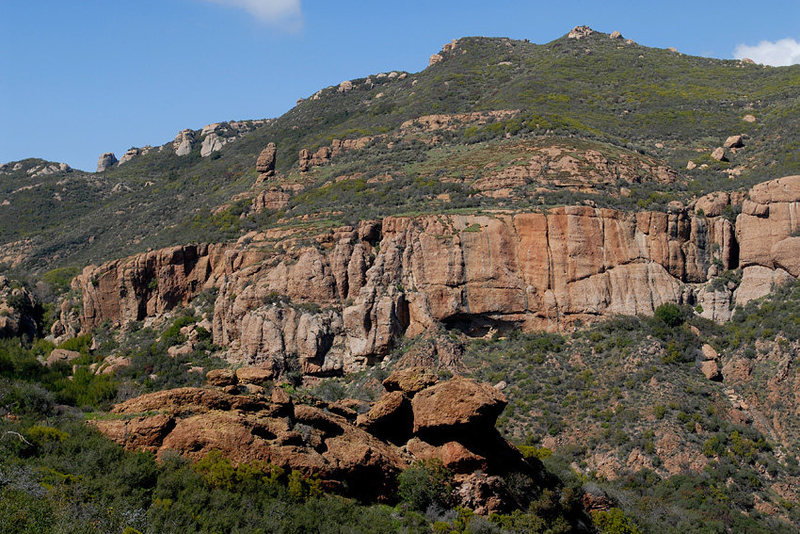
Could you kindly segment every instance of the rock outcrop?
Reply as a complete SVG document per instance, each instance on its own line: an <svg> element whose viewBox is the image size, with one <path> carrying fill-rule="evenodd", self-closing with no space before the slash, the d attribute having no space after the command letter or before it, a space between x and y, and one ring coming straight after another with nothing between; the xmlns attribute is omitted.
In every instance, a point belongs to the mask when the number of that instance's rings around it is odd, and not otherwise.
<svg viewBox="0 0 800 534"><path fill-rule="evenodd" d="M736 292L736 304L743 304L753 299L766 295L774 284L779 284L800 276L800 237L795 237L800 228L800 176L790 176L756 185L751 189L748 200L744 201L741 214L737 217L736 236L740 251L739 256L740 266L743 270L742 282Z"/></svg>
<svg viewBox="0 0 800 534"><path fill-rule="evenodd" d="M208 157L214 152L221 150L224 145L228 143L227 139L213 132L211 132L205 136L202 142L200 153L201 157Z"/></svg>
<svg viewBox="0 0 800 534"><path fill-rule="evenodd" d="M279 210L284 208L288 204L291 194L277 187L274 187L256 194L253 198L251 205L252 211L256 213L266 210Z"/></svg>
<svg viewBox="0 0 800 534"><path fill-rule="evenodd" d="M730 319L732 306L765 295L773 285L800 276L800 238L793 236L800 225L800 177L789 177L754 186L735 225L724 215L737 195L721 193L701 198L693 207L672 206L669 212L632 213L581 206L554 207L546 213L496 213L484 215L439 215L387 218L318 234L312 241L291 238L291 231L277 230L231 245L176 247L86 269L75 281L83 296L82 326L87 330L107 319L123 325L187 303L202 289L219 288L213 319L213 342L228 349L228 360L267 368L277 377L297 360L304 374L319 375L356 371L388 353L399 338L416 336L443 326L478 337L511 328L555 330L617 314L649 315L662 303L671 302L702 306L704 316L721 322ZM723 272L743 268L741 286L731 282L707 284Z"/></svg>
<svg viewBox="0 0 800 534"><path fill-rule="evenodd" d="M173 150L177 156L184 156L189 154L192 150L195 144L196 140L195 132L190 129L180 131L173 142Z"/></svg>
<svg viewBox="0 0 800 534"><path fill-rule="evenodd" d="M579 40L584 39L594 34L596 32L588 26L577 26L568 33L567 38L572 39Z"/></svg>
<svg viewBox="0 0 800 534"><path fill-rule="evenodd" d="M163 313L180 304L185 304L202 291L214 287L223 275L245 267L258 260L261 256L255 251L237 251L221 245L193 245L173 247L146 253L126 259L109 262L99 267L89 266L72 281L72 287L82 294L82 311L80 318L82 326L88 330L107 320L123 327L135 321ZM60 321L67 322L63 309Z"/></svg>
<svg viewBox="0 0 800 534"><path fill-rule="evenodd" d="M270 177L274 175L275 171L276 156L277 150L275 143L269 143L265 149L261 151L257 159L256 170L260 176L266 177Z"/></svg>
<svg viewBox="0 0 800 534"><path fill-rule="evenodd" d="M118 405L111 411L124 417L91 422L103 433L128 449L152 451L160 458L170 449L198 461L214 449L220 451L235 464L255 460L267 461L286 470L295 470L307 475L317 474L327 490L378 501L394 501L397 474L417 460L436 458L455 473L457 485L453 495L480 513L502 511L512 504L503 499L501 476L513 472L531 476L536 473L516 449L502 438L493 426L506 400L491 388L463 378L456 378L419 391L412 402L401 390L388 393L355 422L355 413L338 405L318 400L296 405L282 388L276 387L269 396L240 394L231 383L234 377L224 372L216 372L208 379L213 383L225 383L228 389L183 388L147 394ZM477 486L493 488L478 499L470 488ZM431 424L429 411L436 413L436 424Z"/></svg>
<svg viewBox="0 0 800 534"><path fill-rule="evenodd" d="M0 275L0 339L25 335L32 339L38 329L34 316L36 301L33 295L25 288L12 283L6 276Z"/></svg>
<svg viewBox="0 0 800 534"><path fill-rule="evenodd" d="M107 170L117 163L117 159L114 153L108 152L109 153L104 153L99 157L97 167L97 172L103 172Z"/></svg>
<svg viewBox="0 0 800 534"><path fill-rule="evenodd" d="M451 53L457 49L458 43L458 39L453 39L452 41L444 45L439 53L434 54L430 56L428 66L432 66L442 61Z"/></svg>
<svg viewBox="0 0 800 534"><path fill-rule="evenodd" d="M313 153L306 149L300 150L298 157L298 164L300 172L306 172L312 167L324 165L330 163L331 159L339 155L344 152L361 149L367 146L374 140L384 136L368 136L354 139L333 139L330 146L321 146Z"/></svg>
<svg viewBox="0 0 800 534"><path fill-rule="evenodd" d="M126 151L126 152L119 160L118 164L121 165L130 161L136 158L136 157L144 155L150 152L153 148L149 146L139 148L137 147L133 147Z"/></svg>

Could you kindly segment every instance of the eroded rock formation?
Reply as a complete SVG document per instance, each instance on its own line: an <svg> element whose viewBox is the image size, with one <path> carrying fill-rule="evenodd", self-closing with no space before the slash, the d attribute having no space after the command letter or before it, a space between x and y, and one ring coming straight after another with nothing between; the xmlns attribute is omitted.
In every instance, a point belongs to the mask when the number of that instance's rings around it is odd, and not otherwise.
<svg viewBox="0 0 800 534"><path fill-rule="evenodd" d="M150 316L161 314L180 304L185 304L202 291L214 287L222 275L242 268L258 260L261 256L255 251L234 250L225 244L213 245L193 245L172 247L106 263L99 267L89 266L73 280L72 287L82 294L80 322L83 328L90 329L107 320L123 326ZM62 305L61 319L54 328L67 329L72 323L68 316L71 308Z"/></svg>
<svg viewBox="0 0 800 534"><path fill-rule="evenodd" d="M99 157L97 167L97 172L103 172L110 168L117 163L117 159L113 153L109 152L108 153L104 153Z"/></svg>
<svg viewBox="0 0 800 534"><path fill-rule="evenodd" d="M800 276L800 237L793 237L799 226L800 177L789 177L754 186L735 224L723 215L738 195L716 194L701 198L692 209L676 205L668 212L625 212L581 206L566 206L539 213L498 212L485 215L436 215L388 218L317 234L294 237L291 230L273 230L237 244L171 248L87 269L75 280L83 295L82 327L89 329L107 319L123 325L186 303L202 289L219 288L213 319L214 343L227 347L229 360L267 368L277 377L297 358L304 373L320 375L358 370L389 352L399 337L423 334L441 326L459 329L471 335L483 335L510 327L551 330L612 315L649 315L663 302L701 304L705 316L721 322L730 319L732 306L765 295L774 284ZM742 284L709 282L724 271L742 268Z"/></svg>
<svg viewBox="0 0 800 534"><path fill-rule="evenodd" d="M260 176L269 177L273 176L275 172L275 166L277 149L275 143L270 143L261 152L257 158L256 169Z"/></svg>
<svg viewBox="0 0 800 534"><path fill-rule="evenodd" d="M118 405L111 411L125 418L92 421L99 430L128 449L152 451L159 457L173 449L194 460L200 459L213 450L219 450L236 464L253 460L266 461L288 470L319 475L326 489L372 500L389 501L395 499L396 475L416 460L436 458L455 473L457 485L455 495L479 513L502 511L509 503L503 499L500 475L515 472L531 475L536 473L516 449L502 438L493 426L506 401L502 394L487 386L462 377L418 390L389 392L360 417L345 402L331 403L318 400L296 405L283 389L277 387L269 394L246 395L231 372L217 371L210 373L209 382L226 386L225 391L214 388L183 388L147 394ZM475 501L475 492L468 490L475 485L495 489ZM391 428L392 442L386 439L387 428Z"/></svg>

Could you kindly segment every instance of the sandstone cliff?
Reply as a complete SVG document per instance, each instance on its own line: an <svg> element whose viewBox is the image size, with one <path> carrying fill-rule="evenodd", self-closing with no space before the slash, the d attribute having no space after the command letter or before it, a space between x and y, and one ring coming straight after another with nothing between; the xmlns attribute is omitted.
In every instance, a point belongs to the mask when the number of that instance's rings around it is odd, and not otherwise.
<svg viewBox="0 0 800 534"><path fill-rule="evenodd" d="M124 325L187 303L202 289L218 288L213 321L214 343L228 348L229 360L263 366L278 375L296 358L305 374L325 374L355 371L388 352L400 336L416 336L440 325L478 335L508 328L555 329L616 314L651 314L662 302L701 304L704 316L721 322L730 319L732 306L766 294L773 283L792 279L800 274L797 231L800 177L789 177L754 186L735 224L721 214L736 196L724 194L701 198L692 209L678 206L668 212L628 212L571 205L539 213L494 212L481 215L433 215L364 221L357 226L302 234L288 228L252 235L236 244L176 247L88 268L73 282L83 294L82 328L89 329L107 320ZM714 282L723 271L743 268L741 286Z"/></svg>

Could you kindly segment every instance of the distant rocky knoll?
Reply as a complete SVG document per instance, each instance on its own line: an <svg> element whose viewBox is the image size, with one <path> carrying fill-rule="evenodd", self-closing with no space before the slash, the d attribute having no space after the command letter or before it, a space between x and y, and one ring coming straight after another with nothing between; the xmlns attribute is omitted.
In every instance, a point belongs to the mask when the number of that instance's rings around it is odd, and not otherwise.
<svg viewBox="0 0 800 534"><path fill-rule="evenodd" d="M209 372L208 380L214 387L173 389L145 395L119 404L111 411L122 418L93 421L94 425L107 436L129 449L153 451L160 457L170 449L197 461L213 450L218 450L235 463L254 460L267 461L285 469L319 475L326 489L370 500L386 501L394 499L397 474L416 460L438 459L455 474L455 494L460 503L482 513L501 511L510 507L500 476L513 472L535 477L538 471L494 429L496 419L507 403L503 394L491 387L460 376L441 383L428 369L410 368L395 372L383 383L389 391L371 407L360 401L348 400L331 403L313 399L295 403L278 385L269 393L255 383L265 375L243 368L237 372L222 370Z"/></svg>
<svg viewBox="0 0 800 534"><path fill-rule="evenodd" d="M279 229L246 236L237 243L178 247L156 251L87 268L72 283L82 296L80 318L63 316L53 329L88 330L108 320L123 327L137 320L157 316L188 302L202 290L218 288L213 320L214 343L228 348L228 360L263 366L280 375L288 358L298 358L306 375L358 371L373 358L388 353L398 337L415 336L439 325L477 335L510 327L555 330L579 321L590 321L617 314L652 314L659 304L671 302L702 306L702 315L720 322L729 320L734 306L768 294L772 285L800 276L800 237L793 236L800 226L800 175L756 185L745 200L726 193L707 195L690 207L672 206L669 212L625 212L581 206L568 206L535 213L494 212L481 215L438 215L395 217L309 234L300 229ZM741 284L719 282L720 273L742 268ZM722 214L733 211L731 203L740 203L742 212L733 223Z"/></svg>

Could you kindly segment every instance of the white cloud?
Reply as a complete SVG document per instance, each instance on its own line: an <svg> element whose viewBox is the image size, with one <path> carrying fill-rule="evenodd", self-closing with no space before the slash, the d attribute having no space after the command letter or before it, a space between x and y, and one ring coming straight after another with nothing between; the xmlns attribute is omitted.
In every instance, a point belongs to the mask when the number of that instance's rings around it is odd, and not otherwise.
<svg viewBox="0 0 800 534"><path fill-rule="evenodd" d="M775 42L763 41L754 46L750 46L743 44L737 45L734 52L734 57L737 59L749 58L757 63L775 66L784 66L796 64L800 64L800 42L791 38L785 38Z"/></svg>
<svg viewBox="0 0 800 534"><path fill-rule="evenodd" d="M205 1L214 3L225 6L243 9L262 21L268 23L281 23L282 26L288 29L295 29L299 27L301 22L301 0L205 0Z"/></svg>

